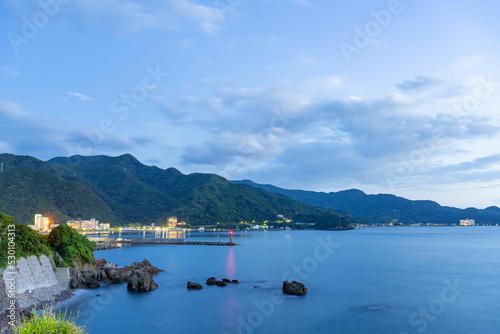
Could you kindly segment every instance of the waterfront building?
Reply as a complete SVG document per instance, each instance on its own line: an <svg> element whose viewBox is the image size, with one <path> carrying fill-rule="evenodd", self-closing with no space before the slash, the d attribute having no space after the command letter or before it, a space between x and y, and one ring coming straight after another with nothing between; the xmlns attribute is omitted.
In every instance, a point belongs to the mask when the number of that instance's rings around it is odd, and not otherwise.
<svg viewBox="0 0 500 334"><path fill-rule="evenodd" d="M177 217L169 217L167 221L167 227L176 227L178 221Z"/></svg>
<svg viewBox="0 0 500 334"><path fill-rule="evenodd" d="M475 220L473 219L466 218L468 219L464 219L460 220L460 226L474 226L475 224Z"/></svg>
<svg viewBox="0 0 500 334"><path fill-rule="evenodd" d="M87 220L79 220L81 219L71 221L67 221L67 225L68 225L73 228L78 229L99 229L100 223L99 225L99 221L96 220L92 218L93 219ZM105 224L103 225L108 225L108 229L109 228L109 224Z"/></svg>

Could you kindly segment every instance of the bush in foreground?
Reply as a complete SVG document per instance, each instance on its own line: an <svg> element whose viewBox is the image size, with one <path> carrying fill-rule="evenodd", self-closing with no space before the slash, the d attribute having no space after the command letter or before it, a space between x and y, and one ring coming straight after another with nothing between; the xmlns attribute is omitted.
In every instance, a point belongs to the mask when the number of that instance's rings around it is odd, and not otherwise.
<svg viewBox="0 0 500 334"><path fill-rule="evenodd" d="M95 247L95 242L88 240L88 238L82 235L76 230L67 225L61 225L54 228L50 233L47 241L49 246L52 248L63 258L64 262L70 266L76 266L74 259L79 257L83 263L92 263L94 258L93 251Z"/></svg>
<svg viewBox="0 0 500 334"><path fill-rule="evenodd" d="M71 316L67 317L66 313L56 314L52 308L53 307L44 307L40 315L36 313L36 310L33 311L33 317L24 320L17 326L13 328L15 334L86 334L84 327L76 325L75 321L76 319Z"/></svg>

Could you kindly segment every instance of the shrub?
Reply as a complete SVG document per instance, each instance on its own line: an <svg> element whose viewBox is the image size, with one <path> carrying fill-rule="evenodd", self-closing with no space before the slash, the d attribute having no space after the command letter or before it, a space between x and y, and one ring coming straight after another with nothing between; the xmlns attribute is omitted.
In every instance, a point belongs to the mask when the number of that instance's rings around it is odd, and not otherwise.
<svg viewBox="0 0 500 334"><path fill-rule="evenodd" d="M80 234L74 229L67 225L61 225L54 228L50 233L47 241L49 246L59 253L59 255L63 258L64 262L72 266L76 266L75 257L79 258L84 263L92 263L94 258L93 253L95 246L95 242L88 240L88 238Z"/></svg>
<svg viewBox="0 0 500 334"><path fill-rule="evenodd" d="M34 309L33 311L33 317L24 320L17 326L13 328L14 333L19 334L46 334L50 333L57 334L85 334L85 327L77 326L75 322L77 319L71 316L67 317L65 313L56 314L52 308L53 307L44 307L40 316Z"/></svg>

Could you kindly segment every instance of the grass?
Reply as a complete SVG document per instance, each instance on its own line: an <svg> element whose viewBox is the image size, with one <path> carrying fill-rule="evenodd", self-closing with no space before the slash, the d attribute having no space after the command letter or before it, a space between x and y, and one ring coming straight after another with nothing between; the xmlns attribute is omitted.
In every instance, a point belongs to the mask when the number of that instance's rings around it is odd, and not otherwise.
<svg viewBox="0 0 500 334"><path fill-rule="evenodd" d="M80 326L76 325L76 318L71 315L67 316L66 312L62 313L56 313L51 306L45 306L40 315L34 309L32 318L23 320L19 325L13 328L15 334L85 334L85 328Z"/></svg>

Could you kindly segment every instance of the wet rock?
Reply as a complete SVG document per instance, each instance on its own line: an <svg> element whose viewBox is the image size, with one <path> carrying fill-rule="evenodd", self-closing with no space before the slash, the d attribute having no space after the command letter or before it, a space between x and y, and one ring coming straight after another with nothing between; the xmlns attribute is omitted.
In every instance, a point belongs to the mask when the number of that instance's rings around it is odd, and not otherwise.
<svg viewBox="0 0 500 334"><path fill-rule="evenodd" d="M227 283L223 281L217 281L216 280L215 285L220 286L227 286Z"/></svg>
<svg viewBox="0 0 500 334"><path fill-rule="evenodd" d="M187 289L194 289L199 290L203 289L203 286L201 284L193 282L188 281L187 285Z"/></svg>
<svg viewBox="0 0 500 334"><path fill-rule="evenodd" d="M151 273L143 268L142 269L134 270L128 278L127 281L127 289L130 291L144 292L154 290L158 287L157 283L153 280Z"/></svg>
<svg viewBox="0 0 500 334"><path fill-rule="evenodd" d="M218 282L217 278L213 277L211 277L207 279L206 284L208 285L212 285L216 284L217 280Z"/></svg>
<svg viewBox="0 0 500 334"><path fill-rule="evenodd" d="M239 284L240 282L236 279L234 279L230 282L234 284Z"/></svg>
<svg viewBox="0 0 500 334"><path fill-rule="evenodd" d="M105 273L112 283L121 283L128 282L129 277L136 271L140 270L149 273L150 276L154 276L164 271L157 268L153 266L146 258L141 262L135 262L128 266L121 268L116 269L116 265L114 268L110 267L104 269Z"/></svg>
<svg viewBox="0 0 500 334"><path fill-rule="evenodd" d="M231 280L227 279L228 278L223 278L222 281L226 283L231 283Z"/></svg>
<svg viewBox="0 0 500 334"><path fill-rule="evenodd" d="M95 278L94 279L93 277L89 279L86 283L87 283L87 287L90 288L99 288L100 286L100 285L99 281Z"/></svg>
<svg viewBox="0 0 500 334"><path fill-rule="evenodd" d="M284 280L282 289L285 294L296 295L303 295L307 293L307 288L301 283L296 281L292 281L291 283L287 281L285 281Z"/></svg>
<svg viewBox="0 0 500 334"><path fill-rule="evenodd" d="M70 269L70 274L71 278L70 285L71 289L90 288L95 288L100 286L100 284L107 284L126 283L135 271L142 271L149 274L151 276L157 275L163 271L154 266L146 259L141 262L135 262L128 266L121 268L117 268L117 265L102 259L94 261L93 266L89 264L83 264L76 258L77 267Z"/></svg>

